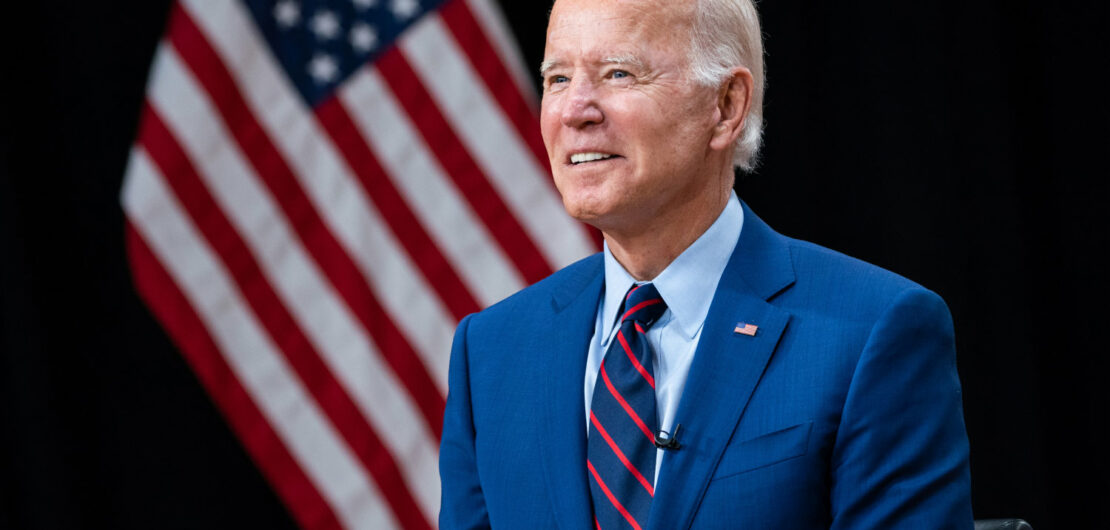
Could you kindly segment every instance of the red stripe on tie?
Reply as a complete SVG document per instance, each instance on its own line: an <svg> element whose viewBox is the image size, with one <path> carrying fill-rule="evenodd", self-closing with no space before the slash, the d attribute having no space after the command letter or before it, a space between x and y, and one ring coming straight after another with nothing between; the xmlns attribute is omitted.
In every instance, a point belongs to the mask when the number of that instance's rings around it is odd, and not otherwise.
<svg viewBox="0 0 1110 530"><path fill-rule="evenodd" d="M630 315L646 307L657 304L662 302L661 297L656 299L647 300L638 304L624 313L621 318L622 322Z"/></svg>
<svg viewBox="0 0 1110 530"><path fill-rule="evenodd" d="M641 326L638 322L634 322L635 329L640 333L642 334L646 334L646 331Z"/></svg>
<svg viewBox="0 0 1110 530"><path fill-rule="evenodd" d="M601 530L601 527L596 517L596 515L594 519L595 521L595 525L597 530Z"/></svg>
<svg viewBox="0 0 1110 530"><path fill-rule="evenodd" d="M600 370L603 380L611 394L650 441L654 444L654 436L644 423L630 406L619 393L611 382L608 376L603 362Z"/></svg>
<svg viewBox="0 0 1110 530"><path fill-rule="evenodd" d="M625 302L627 302L635 291L641 288L641 287L646 284L640 284L632 286L634 287L626 294Z"/></svg>
<svg viewBox="0 0 1110 530"><path fill-rule="evenodd" d="M649 483L639 470L632 464L603 427L591 410L590 419L592 424L602 436L623 464L641 484L652 497L654 496L654 489L651 483Z"/></svg>
<svg viewBox="0 0 1110 530"><path fill-rule="evenodd" d="M636 369L645 379L654 390L655 386L655 382L653 376L646 371L646 370L638 360L633 353L623 334L623 330L618 330L618 339L630 361ZM643 332L641 328L641 333Z"/></svg>
<svg viewBox="0 0 1110 530"><path fill-rule="evenodd" d="M613 505L629 523L635 530L642 530L638 523L616 498L601 478L591 462L587 461L588 468L594 478L602 490Z"/></svg>

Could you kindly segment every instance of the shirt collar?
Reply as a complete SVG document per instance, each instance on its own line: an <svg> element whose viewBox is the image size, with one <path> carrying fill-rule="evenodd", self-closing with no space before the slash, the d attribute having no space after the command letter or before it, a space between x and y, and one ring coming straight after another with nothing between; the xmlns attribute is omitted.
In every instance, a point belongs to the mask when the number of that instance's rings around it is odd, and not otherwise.
<svg viewBox="0 0 1110 530"><path fill-rule="evenodd" d="M741 231L743 222L743 210L736 195L733 191L723 210L714 223L652 281L686 338L691 340L698 333L706 317L720 278L732 254ZM602 337L609 337L615 324L616 317L624 296L636 281L613 256L606 243L604 248L605 282L605 295L601 307L602 325Z"/></svg>

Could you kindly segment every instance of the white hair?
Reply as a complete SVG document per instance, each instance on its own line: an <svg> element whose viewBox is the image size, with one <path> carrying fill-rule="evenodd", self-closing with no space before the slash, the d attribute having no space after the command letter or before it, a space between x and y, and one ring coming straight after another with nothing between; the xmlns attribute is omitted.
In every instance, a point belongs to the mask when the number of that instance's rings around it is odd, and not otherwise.
<svg viewBox="0 0 1110 530"><path fill-rule="evenodd" d="M691 74L696 83L715 88L730 77L732 68L743 66L751 70L754 85L749 112L742 127L741 137L736 142L733 159L734 165L750 172L757 164L763 129L763 100L765 84L762 35L757 10L752 0L697 0L689 57Z"/></svg>

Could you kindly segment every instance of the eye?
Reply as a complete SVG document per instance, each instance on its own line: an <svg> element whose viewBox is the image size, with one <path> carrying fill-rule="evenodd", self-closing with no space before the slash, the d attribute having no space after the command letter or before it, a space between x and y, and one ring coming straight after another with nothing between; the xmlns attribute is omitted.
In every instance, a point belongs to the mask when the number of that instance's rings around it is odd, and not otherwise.
<svg viewBox="0 0 1110 530"><path fill-rule="evenodd" d="M615 70L611 73L611 77L615 79L619 79L628 77L631 75L627 72L622 70Z"/></svg>
<svg viewBox="0 0 1110 530"><path fill-rule="evenodd" d="M554 75L549 78L549 84L557 84L564 83L569 81L569 77L562 75Z"/></svg>

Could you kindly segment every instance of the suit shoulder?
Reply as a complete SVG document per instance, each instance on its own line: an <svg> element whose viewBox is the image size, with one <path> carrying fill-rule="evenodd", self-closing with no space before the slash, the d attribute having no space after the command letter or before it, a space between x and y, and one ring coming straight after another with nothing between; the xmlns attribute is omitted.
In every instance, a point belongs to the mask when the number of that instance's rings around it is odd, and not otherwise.
<svg viewBox="0 0 1110 530"><path fill-rule="evenodd" d="M842 276L847 280L866 279L885 284L897 290L901 290L916 287L921 289L920 285L896 273L873 264L814 243L786 237L795 267L802 272L811 273L822 270Z"/></svg>
<svg viewBox="0 0 1110 530"><path fill-rule="evenodd" d="M936 294L917 283L891 271L831 249L809 242L786 237L796 275L793 291L813 301L813 293L822 293L819 298L836 302L840 310L855 313L862 317L875 314L885 309L896 300L912 292L916 292L927 297L940 298Z"/></svg>

